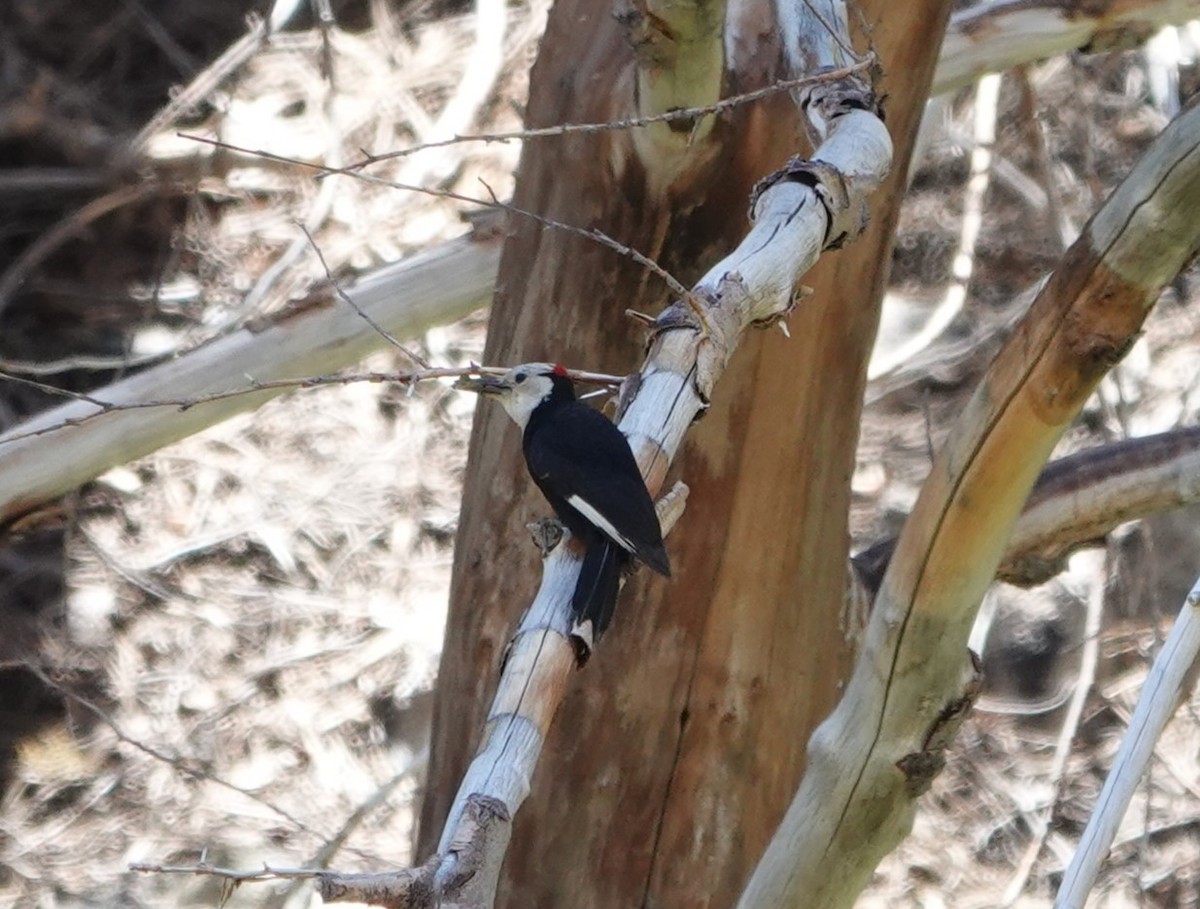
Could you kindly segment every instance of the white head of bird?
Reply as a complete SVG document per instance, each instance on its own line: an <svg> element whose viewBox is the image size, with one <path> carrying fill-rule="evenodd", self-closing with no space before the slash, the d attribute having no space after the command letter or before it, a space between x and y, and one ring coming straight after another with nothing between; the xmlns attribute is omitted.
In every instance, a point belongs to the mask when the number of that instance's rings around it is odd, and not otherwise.
<svg viewBox="0 0 1200 909"><path fill-rule="evenodd" d="M569 374L563 366L549 363L526 363L513 368L501 377L486 376L461 382L458 387L496 397L513 420L524 431L535 409L553 393L556 379L570 381Z"/></svg>

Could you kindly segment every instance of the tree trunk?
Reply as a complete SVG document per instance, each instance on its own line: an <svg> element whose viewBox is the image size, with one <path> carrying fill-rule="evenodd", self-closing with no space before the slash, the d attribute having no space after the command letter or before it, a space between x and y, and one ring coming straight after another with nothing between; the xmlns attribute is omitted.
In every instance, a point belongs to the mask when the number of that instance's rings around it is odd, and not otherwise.
<svg viewBox="0 0 1200 909"><path fill-rule="evenodd" d="M809 732L832 708L850 666L857 626L845 608L849 493L862 393L911 141L929 84L949 4L928 0L882 16L882 2L867 3L896 153L893 175L872 201L872 227L847 250L826 257L807 279L817 293L790 318L791 340L774 330L742 346L717 388L710 412L692 431L675 473L692 487L687 513L668 543L675 572L669 583L640 573L624 590L613 628L573 684L551 734L529 799L517 819L499 893L501 905L596 907L731 905L773 832L799 781ZM689 284L744 234L746 203L752 184L799 151L800 125L785 94L720 119L712 134L714 156L682 174L667 192L656 194L626 132L606 132L532 141L524 149L514 203L519 207L574 226L596 228L648 254ZM521 525L548 512L525 472L516 431L498 408L482 407L472 436L448 627L436 702L431 771L422 817L421 852L431 852L465 766L472 755L508 635L536 585L538 556ZM503 253L485 359L490 365L547 360L615 372L629 370L641 353L641 329L622 314L627 307L654 313L667 301L665 287L638 265L583 237L517 219ZM635 60L630 44L608 5L589 0L561 0L554 7L532 79L528 125L607 120L628 115ZM726 95L756 88L776 78L777 45L744 46L772 34L769 8L738 8L741 61L726 75Z"/></svg>

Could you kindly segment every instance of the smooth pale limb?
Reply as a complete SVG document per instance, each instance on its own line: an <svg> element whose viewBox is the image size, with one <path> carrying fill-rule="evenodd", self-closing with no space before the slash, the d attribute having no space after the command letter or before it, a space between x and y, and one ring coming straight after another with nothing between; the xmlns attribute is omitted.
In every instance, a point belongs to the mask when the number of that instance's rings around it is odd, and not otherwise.
<svg viewBox="0 0 1200 909"><path fill-rule="evenodd" d="M1176 710L1185 680L1200 651L1200 578L1197 578L1164 645L1148 675L1129 727L1077 850L1064 876L1055 904L1055 909L1082 909L1098 875L1101 864L1109 852L1119 825L1142 778L1164 728Z"/></svg>

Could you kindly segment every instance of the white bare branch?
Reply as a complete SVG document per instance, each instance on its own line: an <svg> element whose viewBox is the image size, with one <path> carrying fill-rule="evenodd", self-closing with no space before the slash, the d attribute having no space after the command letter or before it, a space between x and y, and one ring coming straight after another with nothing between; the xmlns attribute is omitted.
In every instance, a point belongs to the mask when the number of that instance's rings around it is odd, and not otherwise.
<svg viewBox="0 0 1200 909"><path fill-rule="evenodd" d="M989 72L1000 71L1078 49L1091 48L1097 50L1131 46L1166 25L1183 23L1200 16L1200 0L1153 0L1130 3L1106 0L1085 4L1064 0L992 0L954 14L944 39L931 93L935 95L959 89Z"/></svg>
<svg viewBox="0 0 1200 909"><path fill-rule="evenodd" d="M1077 850L1067 870L1055 902L1055 909L1082 909L1099 873L1100 867L1111 847L1119 825L1127 810L1135 790L1146 771L1156 745L1165 727L1177 708L1190 670L1200 653L1200 581L1199 577L1187 597L1164 646L1155 661L1147 678L1129 727Z"/></svg>
<svg viewBox="0 0 1200 909"><path fill-rule="evenodd" d="M254 409L287 389L266 389L185 408L163 409L150 419L144 411L119 409L121 405L154 400L186 399L246 388L258 382L297 378L336 370L388 345L386 339L330 289L264 323L251 325L180 357L106 387L94 395L114 406L93 419L89 418L104 408L87 401L76 401L45 411L0 436L0 519L11 518L72 489L116 465L125 463L242 411ZM480 239L463 238L379 271L359 281L346 292L359 308L390 333L406 339L486 304L499 258L499 237ZM60 431L38 436L38 431L61 426Z"/></svg>
<svg viewBox="0 0 1200 909"><path fill-rule="evenodd" d="M752 205L753 227L738 247L708 272L685 298L674 303L654 320L649 357L623 397L627 405L618 424L628 438L651 492L658 492L690 424L709 401L713 388L746 330L782 320L792 311L800 279L826 249L837 247L857 236L865 226L866 196L884 180L891 166L892 140L876 113L876 100L868 84L852 76L840 83L814 85L798 99L819 141L813 161L794 159L758 185ZM590 640L576 636L571 624L570 601L579 573L579 558L561 545L545 559L541 588L514 637L486 725L482 744L464 777L444 829L438 852L446 856L449 844L459 840L459 820L471 798L495 798L514 816L527 795L547 729L581 654L586 654ZM815 48L829 41L848 45L848 35L831 36L826 23L814 18L811 32L797 33L797 39ZM821 58L824 51L813 50L795 59ZM844 23L844 13L829 20Z"/></svg>

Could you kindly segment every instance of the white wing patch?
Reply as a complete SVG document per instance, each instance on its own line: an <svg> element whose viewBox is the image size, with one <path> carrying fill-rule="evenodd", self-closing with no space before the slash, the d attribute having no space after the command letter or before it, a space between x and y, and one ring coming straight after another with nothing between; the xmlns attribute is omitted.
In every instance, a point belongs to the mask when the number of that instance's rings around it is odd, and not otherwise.
<svg viewBox="0 0 1200 909"><path fill-rule="evenodd" d="M567 497L567 502L587 518L593 524L629 553L636 554L635 547L626 537L619 533L613 525L591 505L579 496L574 495Z"/></svg>

